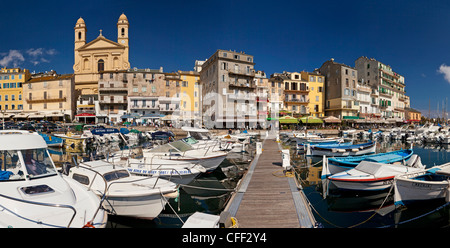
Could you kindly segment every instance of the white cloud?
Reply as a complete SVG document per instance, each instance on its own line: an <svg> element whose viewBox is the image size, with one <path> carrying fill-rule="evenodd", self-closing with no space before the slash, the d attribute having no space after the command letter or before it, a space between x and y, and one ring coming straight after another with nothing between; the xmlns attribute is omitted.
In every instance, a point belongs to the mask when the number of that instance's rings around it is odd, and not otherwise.
<svg viewBox="0 0 450 248"><path fill-rule="evenodd" d="M442 64L439 68L438 72L444 74L444 76L445 80L449 82L450 84L450 66L448 66L444 64Z"/></svg>
<svg viewBox="0 0 450 248"><path fill-rule="evenodd" d="M2 54L3 58L0 59L0 65L2 65L4 67L12 66L17 68L20 63L25 61L25 59L22 53L18 50L9 50L9 53L4 53Z"/></svg>
<svg viewBox="0 0 450 248"><path fill-rule="evenodd" d="M53 49L37 48L31 48L24 51L16 50L9 50L9 52L4 53L0 53L0 65L4 67L17 67L24 62L30 63L36 66L41 63L51 63L50 57L51 57L57 54L57 50Z"/></svg>

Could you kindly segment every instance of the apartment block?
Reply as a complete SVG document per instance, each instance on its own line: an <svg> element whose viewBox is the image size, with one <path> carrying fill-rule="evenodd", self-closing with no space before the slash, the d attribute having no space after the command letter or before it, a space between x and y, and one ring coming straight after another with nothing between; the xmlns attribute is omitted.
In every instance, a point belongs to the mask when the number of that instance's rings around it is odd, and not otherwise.
<svg viewBox="0 0 450 248"><path fill-rule="evenodd" d="M324 99L325 101L324 94L325 90L324 88L325 80L325 76L321 75L316 72L309 72L301 71L301 77L303 81L307 82L307 84L309 89L308 93L309 99L308 109L311 116L320 117L325 117L324 106Z"/></svg>
<svg viewBox="0 0 450 248"><path fill-rule="evenodd" d="M28 69L14 68L5 68L0 69L0 111L6 113L11 116L20 112L23 110L23 84L32 77Z"/></svg>
<svg viewBox="0 0 450 248"><path fill-rule="evenodd" d="M252 55L245 54L244 52L239 52L228 50L217 50L214 54L203 63L200 73L200 79L202 86L202 104L203 122L206 127L229 128L235 128L256 127L258 122L265 122L265 120L258 119L257 114L256 93L254 61Z"/></svg>
<svg viewBox="0 0 450 248"><path fill-rule="evenodd" d="M378 108L376 112L380 113L383 118L395 118L405 119L405 107L409 106L408 102L409 98L405 95L405 80L403 76L393 71L393 70L390 66L378 61L375 59L362 56L355 61L355 66L358 71L358 80L365 84L369 85L374 90L378 91L378 96L374 98L375 106Z"/></svg>
<svg viewBox="0 0 450 248"><path fill-rule="evenodd" d="M23 91L24 105L22 116L31 119L41 119L46 118L50 120L55 120L64 121L68 119L73 120L76 109L75 105L76 103L74 74L68 74L60 75L56 74L33 78L23 83Z"/></svg>
<svg viewBox="0 0 450 248"><path fill-rule="evenodd" d="M325 116L334 116L343 119L353 119L358 118L359 107L359 103L357 99L357 89L358 71L353 67L340 63L335 62L334 59L330 59L322 64L321 68L314 70L325 76Z"/></svg>

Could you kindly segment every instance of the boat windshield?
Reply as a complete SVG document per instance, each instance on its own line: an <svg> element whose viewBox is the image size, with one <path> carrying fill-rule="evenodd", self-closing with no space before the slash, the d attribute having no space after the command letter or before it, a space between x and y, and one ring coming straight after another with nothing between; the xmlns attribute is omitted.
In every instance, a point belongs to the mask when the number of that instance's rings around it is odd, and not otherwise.
<svg viewBox="0 0 450 248"><path fill-rule="evenodd" d="M209 133L207 132L190 132L190 136L191 136L197 140L211 140L211 137Z"/></svg>
<svg viewBox="0 0 450 248"><path fill-rule="evenodd" d="M190 145L180 140L176 141L159 146L148 151L151 152L155 153L160 152L183 152L191 150L194 150L194 148Z"/></svg>
<svg viewBox="0 0 450 248"><path fill-rule="evenodd" d="M188 137L183 139L186 143L191 145L194 144L198 143L198 141L192 137Z"/></svg>
<svg viewBox="0 0 450 248"><path fill-rule="evenodd" d="M19 155L17 150L2 150L4 151L0 151L0 179L1 181L12 180L16 180L25 179L25 176L23 172L23 169L19 160Z"/></svg>
<svg viewBox="0 0 450 248"><path fill-rule="evenodd" d="M107 182L114 181L112 180L117 180L121 178L124 178L129 177L129 174L127 170L116 170L118 171L114 171L104 174L104 177Z"/></svg>
<svg viewBox="0 0 450 248"><path fill-rule="evenodd" d="M46 148L41 148L37 149L21 150L20 152L23 158L25 164L25 168L27 173L31 179L33 178L50 175L52 174L56 174L56 170Z"/></svg>

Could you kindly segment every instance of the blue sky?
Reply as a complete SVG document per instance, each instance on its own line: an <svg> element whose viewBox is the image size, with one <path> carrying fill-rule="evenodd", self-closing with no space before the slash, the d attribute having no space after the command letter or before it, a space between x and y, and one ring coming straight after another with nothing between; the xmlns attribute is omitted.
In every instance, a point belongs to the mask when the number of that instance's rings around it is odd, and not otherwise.
<svg viewBox="0 0 450 248"><path fill-rule="evenodd" d="M275 72L313 70L329 59L352 66L358 57L363 56L376 59L391 66L393 70L405 77L407 95L411 96L411 107L422 110L427 116L430 102L432 112L436 112L438 103L442 113L442 101L450 95L450 1L325 1L245 1L211 0L171 1L103 1L52 1L48 0L36 1L23 0L20 4L14 1L2 2L0 28L2 32L0 40L0 65L10 67L17 66L35 71L47 71L53 69L60 73L73 73L73 28L78 18L83 17L87 26L87 41L97 38L100 28L106 38L116 41L117 37L116 23L122 13L126 14L130 23L130 62L132 67L158 69L161 65L166 72L181 70L192 70L195 60L205 60L218 49L228 49L245 52L254 56L255 69L264 71L269 75Z"/></svg>

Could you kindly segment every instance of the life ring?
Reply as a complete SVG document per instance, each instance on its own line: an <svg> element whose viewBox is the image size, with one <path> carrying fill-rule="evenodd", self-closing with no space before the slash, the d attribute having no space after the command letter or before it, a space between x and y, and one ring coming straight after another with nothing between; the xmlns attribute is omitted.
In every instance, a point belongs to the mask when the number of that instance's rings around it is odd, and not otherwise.
<svg viewBox="0 0 450 248"><path fill-rule="evenodd" d="M90 222L88 222L82 227L85 228L95 228L95 226L91 223L93 222L88 221Z"/></svg>

